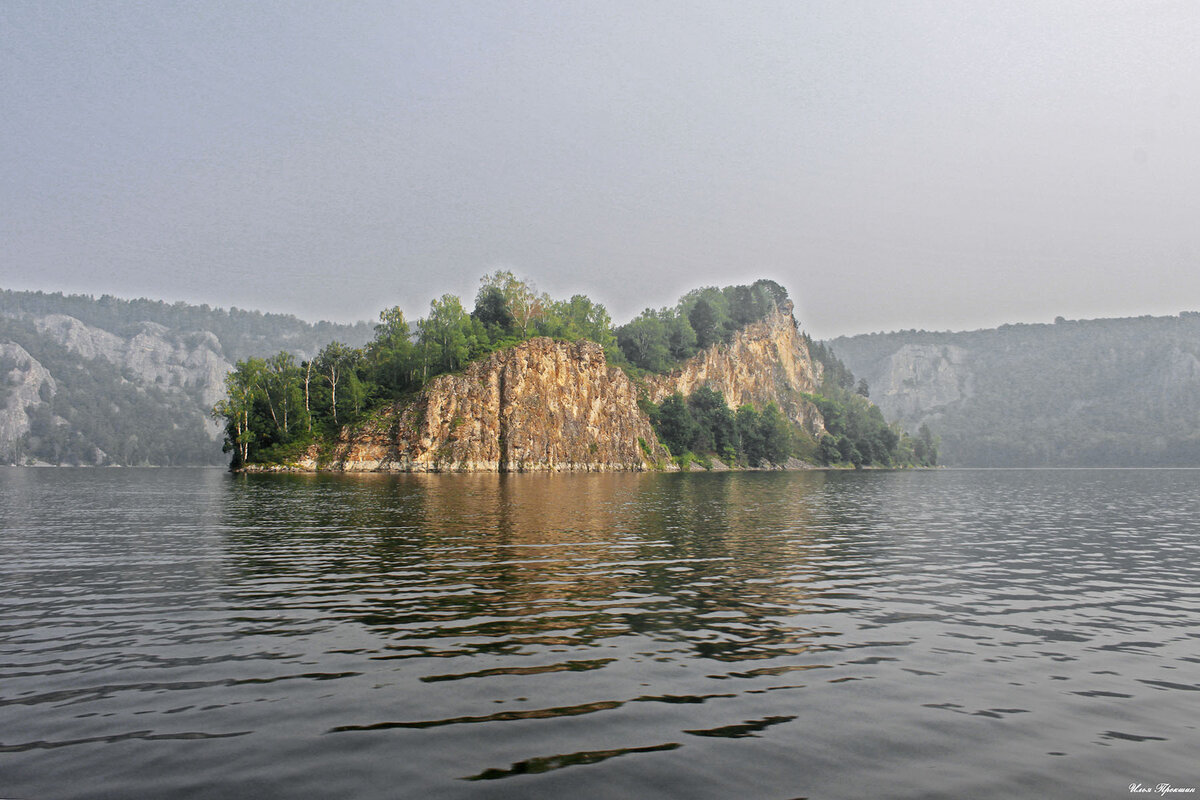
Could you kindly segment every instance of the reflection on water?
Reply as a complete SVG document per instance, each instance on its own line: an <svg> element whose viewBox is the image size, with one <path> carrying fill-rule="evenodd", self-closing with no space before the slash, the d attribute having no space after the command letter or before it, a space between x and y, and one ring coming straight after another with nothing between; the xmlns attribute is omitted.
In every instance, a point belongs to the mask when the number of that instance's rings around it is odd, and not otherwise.
<svg viewBox="0 0 1200 800"><path fill-rule="evenodd" d="M1050 471L636 475L230 476L215 470L81 471L0 469L5 524L0 550L0 783L6 796L453 796L888 797L1090 797L1126 793L1131 782L1195 785L1196 722L1187 709L1199 689L1197 472L1185 471Z"/></svg>

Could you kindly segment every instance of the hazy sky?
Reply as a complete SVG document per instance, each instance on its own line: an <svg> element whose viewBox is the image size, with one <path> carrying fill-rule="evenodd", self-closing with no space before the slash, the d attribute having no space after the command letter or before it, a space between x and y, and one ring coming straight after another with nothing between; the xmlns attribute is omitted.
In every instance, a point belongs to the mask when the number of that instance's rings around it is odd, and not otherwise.
<svg viewBox="0 0 1200 800"><path fill-rule="evenodd" d="M372 319L386 305L423 315L430 298L450 291L472 300L481 273L508 267L557 297L582 292L606 304L620 323L647 306L669 305L688 288L771 277L790 288L802 326L818 337L899 328L975 328L1007 322L1200 310L1200 4L1193 2L719 2L200 2L188 4L3 0L0 17L0 286L234 305L339 320Z"/></svg>

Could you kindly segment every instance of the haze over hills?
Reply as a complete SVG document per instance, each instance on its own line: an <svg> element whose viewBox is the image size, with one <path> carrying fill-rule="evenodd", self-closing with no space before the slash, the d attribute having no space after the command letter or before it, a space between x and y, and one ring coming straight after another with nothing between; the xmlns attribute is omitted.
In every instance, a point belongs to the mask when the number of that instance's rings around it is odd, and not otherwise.
<svg viewBox="0 0 1200 800"><path fill-rule="evenodd" d="M1186 311L1177 316L1103 319L1015 325L965 332L904 331L841 337L826 342L856 376L867 381L871 398L888 418L915 434L924 423L941 439L941 463L953 466L1137 466L1200 465L1200 314ZM224 377L238 360L284 349L306 360L334 339L356 348L371 341L374 325L309 324L292 316L155 301L54 293L0 291L0 462L17 463L160 465L228 463L221 449L222 432L211 416L212 405L225 395Z"/></svg>
<svg viewBox="0 0 1200 800"><path fill-rule="evenodd" d="M308 358L333 339L357 346L370 338L373 326L304 322L292 316L140 299L136 300L55 293L0 291L0 463L171 465L224 463L221 427L211 418L211 408L225 394L224 379L236 361L254 352L286 349Z"/></svg>
<svg viewBox="0 0 1200 800"><path fill-rule="evenodd" d="M1021 324L964 332L904 331L835 338L828 343L849 368L869 383L871 397L890 421L897 420L910 432L925 423L941 438L941 462L954 466L1200 466L1200 312L1183 312L1176 316L1073 320L1058 318L1054 324Z"/></svg>

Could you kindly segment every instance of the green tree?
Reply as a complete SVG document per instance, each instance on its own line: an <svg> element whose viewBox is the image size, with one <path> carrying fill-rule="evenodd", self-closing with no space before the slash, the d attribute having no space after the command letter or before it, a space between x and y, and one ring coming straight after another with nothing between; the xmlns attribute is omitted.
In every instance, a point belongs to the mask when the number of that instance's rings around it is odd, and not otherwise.
<svg viewBox="0 0 1200 800"><path fill-rule="evenodd" d="M736 423L744 457L751 466L758 466L766 456L766 443L763 437L763 429L759 412L750 405L746 404L739 407L736 413Z"/></svg>
<svg viewBox="0 0 1200 800"><path fill-rule="evenodd" d="M604 306L594 302L584 295L578 294L565 301L550 302L543 319L539 324L540 331L545 335L572 341L580 339L586 339L599 343L608 350L616 346L616 337L613 331L611 319Z"/></svg>
<svg viewBox="0 0 1200 800"><path fill-rule="evenodd" d="M515 322L512 314L509 309L507 299L499 287L495 285L483 285L478 291L475 302L475 307L471 315L482 323L491 342L496 342L513 335Z"/></svg>
<svg viewBox="0 0 1200 800"><path fill-rule="evenodd" d="M390 397L395 397L410 384L414 365L414 348L410 336L410 328L403 312L398 306L381 312L379 316L380 321L375 328L375 339L368 345L366 357L372 367L374 380Z"/></svg>
<svg viewBox="0 0 1200 800"><path fill-rule="evenodd" d="M722 341L721 330L718 318L711 304L701 297L692 307L687 316L696 336L696 348L703 350Z"/></svg>
<svg viewBox="0 0 1200 800"><path fill-rule="evenodd" d="M266 361L263 371L263 396L275 425L277 436L285 440L291 436L294 417L299 408L299 396L300 372L291 353L282 350Z"/></svg>
<svg viewBox="0 0 1200 800"><path fill-rule="evenodd" d="M468 361L474 346L478 346L471 318L466 314L459 299L451 294L446 294L431 303L429 315L418 323L419 338L423 368L423 380L434 374L453 371Z"/></svg>
<svg viewBox="0 0 1200 800"><path fill-rule="evenodd" d="M234 468L250 461L252 445L257 437L251 427L251 417L259 391L265 364L262 359L252 358L243 361L239 361L225 379L226 397L213 407L213 417L226 419L225 452L234 451Z"/></svg>
<svg viewBox="0 0 1200 800"><path fill-rule="evenodd" d="M504 298L507 311L511 316L521 339L527 338L533 324L544 315L549 298L544 294L539 295L532 282L520 280L511 271L499 270L489 275L484 276L481 280L481 291L490 288L498 290Z"/></svg>
<svg viewBox="0 0 1200 800"><path fill-rule="evenodd" d="M686 402L678 392L666 398L657 408L656 427L660 440L666 445L673 455L681 455L689 450L697 432L697 427Z"/></svg>
<svg viewBox="0 0 1200 800"><path fill-rule="evenodd" d="M330 403L330 412L334 425L338 425L338 411L337 390L339 386L346 378L348 374L352 374L361 352L355 348L351 348L335 340L325 347L319 354L317 358L317 366L322 376L329 386L331 394Z"/></svg>
<svg viewBox="0 0 1200 800"><path fill-rule="evenodd" d="M776 404L772 402L768 404L761 414L758 423L763 458L774 464L783 464L789 457L791 450L791 429L789 423Z"/></svg>

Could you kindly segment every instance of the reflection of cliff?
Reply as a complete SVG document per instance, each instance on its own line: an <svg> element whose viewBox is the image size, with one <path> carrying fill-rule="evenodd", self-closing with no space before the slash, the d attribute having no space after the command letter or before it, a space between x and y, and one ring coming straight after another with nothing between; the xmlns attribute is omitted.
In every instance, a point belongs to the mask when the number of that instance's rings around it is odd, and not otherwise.
<svg viewBox="0 0 1200 800"><path fill-rule="evenodd" d="M604 666L610 653L595 647L630 634L652 633L657 640L727 662L764 659L809 646L813 633L778 616L780 608L800 610L813 602L810 584L831 556L815 522L828 476L819 472L773 473L533 475L245 475L232 479L224 522L228 564L242 574L241 592L225 601L275 619L274 609L326 609L341 619L352 619L387 637L393 658L520 655L562 646L593 653L545 669L589 669ZM478 663L443 661L429 680L452 680L480 670ZM504 672L502 661L489 664L493 674Z"/></svg>
<svg viewBox="0 0 1200 800"><path fill-rule="evenodd" d="M732 409L750 403L760 410L770 403L775 403L791 419L815 435L824 431L823 422L815 406L801 397L802 393L816 393L821 381L821 366L810 357L807 345L800 334L789 305L738 331L729 343L714 345L686 362L681 368L663 376L648 376L645 381L650 399L657 403L676 391L686 397L703 386L721 392Z"/></svg>

